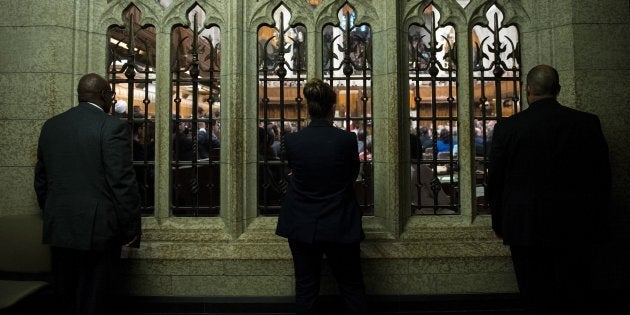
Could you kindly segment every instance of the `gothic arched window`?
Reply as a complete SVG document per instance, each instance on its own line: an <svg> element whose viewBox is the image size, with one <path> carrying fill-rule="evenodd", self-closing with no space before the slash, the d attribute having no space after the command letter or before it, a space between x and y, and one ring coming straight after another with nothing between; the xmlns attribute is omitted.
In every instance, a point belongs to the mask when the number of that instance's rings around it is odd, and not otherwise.
<svg viewBox="0 0 630 315"><path fill-rule="evenodd" d="M221 35L219 26L204 26L205 12L197 5L188 12L189 24L173 26L171 37L171 78L172 124L171 151L172 193L171 204L172 214L176 216L213 216L219 214L220 189L219 168L221 141L220 131L221 113L220 103L221 89L220 79Z"/></svg>
<svg viewBox="0 0 630 315"><path fill-rule="evenodd" d="M111 113L127 121L132 131L133 143L132 141L133 163L141 197L141 214L146 215L154 215L154 195L155 183L154 170L155 144L154 140L155 122L155 74L156 32L154 27L150 25L141 25L141 11L132 4L124 10L123 17L124 25L113 25L108 30L108 61L107 78L115 95L116 102Z"/></svg>
<svg viewBox="0 0 630 315"><path fill-rule="evenodd" d="M307 55L306 50L306 28L302 25L288 25L292 15L284 5L280 5L273 12L272 16L274 23L260 25L257 32L258 110L258 213L262 215L275 215L279 213L281 198L286 194L288 169L281 145L282 139L288 133L295 132L304 127L307 115L306 106L302 96L302 91L306 78Z"/></svg>
<svg viewBox="0 0 630 315"><path fill-rule="evenodd" d="M476 205L479 213L489 213L488 204L485 196L489 159L489 153L492 140L492 133L496 122L504 117L510 116L521 110L521 68L519 34L518 28L514 25L504 25L504 15L497 5L493 5L486 11L486 20L484 24L476 24L472 29L472 61L474 105L474 156L476 192Z"/></svg>
<svg viewBox="0 0 630 315"><path fill-rule="evenodd" d="M456 93L457 61L455 41L455 28L450 25L441 25L441 12L431 3L420 14L421 23L414 23L409 26L408 41L409 61L410 131L411 186L410 190L412 214L454 214L459 213L458 148L457 125L457 102Z"/></svg>
<svg viewBox="0 0 630 315"><path fill-rule="evenodd" d="M336 126L356 133L359 144L360 172L355 185L357 199L364 215L371 215L374 211L373 172L372 145L373 141L372 106L372 34L369 24L357 24L357 11L346 2L338 11L338 24L325 24L322 31L322 67L323 79L333 87L337 94L337 101L334 122Z"/></svg>

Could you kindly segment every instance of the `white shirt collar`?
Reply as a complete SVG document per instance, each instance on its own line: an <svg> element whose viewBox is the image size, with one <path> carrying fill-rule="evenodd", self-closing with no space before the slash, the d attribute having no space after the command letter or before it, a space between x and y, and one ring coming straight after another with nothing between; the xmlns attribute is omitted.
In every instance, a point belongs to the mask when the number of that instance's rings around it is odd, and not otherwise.
<svg viewBox="0 0 630 315"><path fill-rule="evenodd" d="M104 111L101 107L96 104L89 102L85 102L95 107L104 112Z"/></svg>

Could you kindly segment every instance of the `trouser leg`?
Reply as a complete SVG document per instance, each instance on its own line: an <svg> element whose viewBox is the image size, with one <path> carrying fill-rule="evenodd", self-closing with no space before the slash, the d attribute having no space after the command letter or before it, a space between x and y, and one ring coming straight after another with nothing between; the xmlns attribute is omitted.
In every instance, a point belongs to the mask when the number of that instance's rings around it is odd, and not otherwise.
<svg viewBox="0 0 630 315"><path fill-rule="evenodd" d="M338 284L339 289L344 301L344 314L367 314L367 309L365 291L365 287L362 273L360 257L360 248L359 243L345 244L327 243L323 246L325 255Z"/></svg>
<svg viewBox="0 0 630 315"><path fill-rule="evenodd" d="M323 253L321 248L314 244L309 244L293 240L289 240L290 249L292 253L295 273L295 283L297 315L308 314L317 314L317 299L320 287L321 262Z"/></svg>
<svg viewBox="0 0 630 315"><path fill-rule="evenodd" d="M76 300L78 276L77 272L79 255L78 251L71 249L55 247L51 247L52 272L53 278L53 285L55 296L55 314L66 315L74 315L76 312Z"/></svg>
<svg viewBox="0 0 630 315"><path fill-rule="evenodd" d="M589 270L588 255L572 249L556 248L541 248L522 246L511 246L512 258L520 292L527 314L589 314L589 303L587 294L589 285Z"/></svg>
<svg viewBox="0 0 630 315"><path fill-rule="evenodd" d="M120 270L119 266L120 258L120 247L101 251L92 251L86 252L83 261L79 283L78 302L80 314L87 314L104 315L117 313L115 309L117 305L117 301L116 296L119 290L118 282L120 275Z"/></svg>
<svg viewBox="0 0 630 315"><path fill-rule="evenodd" d="M89 251L52 247L52 263L57 305L57 314L71 315L110 314L115 301L112 297L118 292L120 249L116 248L100 251Z"/></svg>

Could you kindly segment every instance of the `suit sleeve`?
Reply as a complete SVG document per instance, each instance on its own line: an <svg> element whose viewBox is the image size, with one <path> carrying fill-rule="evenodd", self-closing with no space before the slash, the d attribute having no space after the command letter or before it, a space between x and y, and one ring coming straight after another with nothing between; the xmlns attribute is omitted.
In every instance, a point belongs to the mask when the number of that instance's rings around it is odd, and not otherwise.
<svg viewBox="0 0 630 315"><path fill-rule="evenodd" d="M502 205L504 182L505 178L506 156L502 125L498 122L495 126L492 144L491 146L489 170L488 175L488 186L487 190L488 200L491 210L492 224L492 228L498 237L503 237L503 212Z"/></svg>
<svg viewBox="0 0 630 315"><path fill-rule="evenodd" d="M593 173L600 178L596 179L597 187L601 203L607 204L612 185L611 173L609 155L609 149L601 128L601 125L598 117L594 117L594 131L593 133L595 137L594 144L595 149L592 151L598 153L595 154L596 160L593 165L599 165L599 169Z"/></svg>
<svg viewBox="0 0 630 315"><path fill-rule="evenodd" d="M610 218L610 196L612 184L612 180L609 156L609 149L601 128L599 118L595 116L592 123L593 127L591 133L593 137L591 151L590 155L594 160L589 163L590 167L591 180L593 184L592 189L593 196L586 197L594 203L590 207L601 210L596 212L596 217L592 219L596 230L596 239L599 241L604 241L608 238L610 231L608 227Z"/></svg>
<svg viewBox="0 0 630 315"><path fill-rule="evenodd" d="M131 142L127 124L121 121L111 120L107 122L111 125L111 132L105 132L103 142L103 160L105 171L106 180L113 195L119 226L123 235L124 241L129 241L134 237L140 235L140 226L141 222L140 213L140 196L138 190L135 174L132 163Z"/></svg>
<svg viewBox="0 0 630 315"><path fill-rule="evenodd" d="M41 150L41 147L38 143L37 154L37 160L35 168L34 181L34 187L37 197L39 207L42 211L45 209L45 205L47 194L47 179L46 172Z"/></svg>

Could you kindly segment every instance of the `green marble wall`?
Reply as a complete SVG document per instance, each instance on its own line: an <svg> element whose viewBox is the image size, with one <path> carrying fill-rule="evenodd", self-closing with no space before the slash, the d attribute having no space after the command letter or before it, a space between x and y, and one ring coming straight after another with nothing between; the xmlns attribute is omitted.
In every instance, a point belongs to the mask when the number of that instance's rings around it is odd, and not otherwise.
<svg viewBox="0 0 630 315"><path fill-rule="evenodd" d="M169 216L169 67L157 68L157 95L156 216L143 219L143 247L129 252L125 270L129 293L140 295L179 296L288 296L293 294L293 268L287 242L273 234L276 218L256 217L256 107L256 68L253 55L258 24L271 22L271 12L281 1L198 1L205 8L209 20L220 25L222 34L222 92L221 215L216 218L175 218ZM405 83L404 44L397 39L407 28L410 16L429 1L368 0L351 2L359 14L357 19L370 23L374 38L374 125L381 129L375 139L375 216L363 219L367 237L361 248L368 293L386 295L515 292L516 287L508 251L490 231L489 217L475 214L470 167L463 167L460 176L463 188L461 215L410 217L407 200L408 168L402 161L408 143L402 102L407 96L400 86ZM122 11L132 2L124 0L96 1L22 1L0 0L0 82L0 189L0 215L38 212L32 185L32 177L38 133L44 120L76 104L75 88L79 77L86 72L105 73L105 32L110 24L120 24ZM628 147L617 134L626 135L630 94L628 56L623 43L628 43L630 14L627 1L619 0L591 2L563 0L496 1L509 20L520 25L524 71L539 63L550 63L560 70L563 88L560 98L563 103L599 114L609 141L614 174L628 174ZM133 1L142 12L143 22L157 27L157 64L169 64L170 26L185 22L185 14L195 1L174 1L166 9L153 0ZM330 22L344 1L326 1L314 10L301 0L288 0L283 2L308 29L309 77L321 76L321 53L317 34L325 23ZM455 1L435 0L437 7L457 28L457 42L468 42L468 23L482 16L485 8L494 1L473 0L463 9ZM470 139L469 77L460 74L458 88L461 139ZM620 219L627 218L628 176L614 176L614 204ZM466 73L470 59L467 49L458 49L459 73ZM461 165L472 165L469 142L460 143ZM329 271L325 272L322 292L335 293L335 286Z"/></svg>

